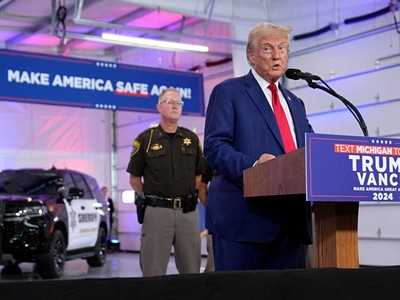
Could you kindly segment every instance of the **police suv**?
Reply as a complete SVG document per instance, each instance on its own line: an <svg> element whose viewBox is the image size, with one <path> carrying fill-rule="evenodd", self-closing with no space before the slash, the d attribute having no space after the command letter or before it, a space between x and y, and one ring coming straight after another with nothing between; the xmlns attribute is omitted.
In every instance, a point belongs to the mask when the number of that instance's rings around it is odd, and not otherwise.
<svg viewBox="0 0 400 300"><path fill-rule="evenodd" d="M63 273L65 261L77 258L85 258L89 266L96 267L104 265L106 260L107 250L108 217L107 202L104 198L96 181L93 177L76 171L53 168L49 170L33 169L5 170L0 172L0 264L4 266L1 273L20 271L18 264L22 262L35 262L38 274L43 278L59 278Z"/></svg>

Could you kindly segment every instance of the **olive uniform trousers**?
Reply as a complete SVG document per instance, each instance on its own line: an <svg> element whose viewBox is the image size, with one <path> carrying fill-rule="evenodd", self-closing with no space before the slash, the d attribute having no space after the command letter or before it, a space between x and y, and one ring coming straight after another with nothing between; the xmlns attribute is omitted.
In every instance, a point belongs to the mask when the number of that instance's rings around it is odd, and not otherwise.
<svg viewBox="0 0 400 300"><path fill-rule="evenodd" d="M180 274L191 273L199 273L201 265L201 241L200 236L199 213L197 207L193 212L183 213L181 209L175 209L160 207L147 206L142 227L142 231L140 253L140 264L144 276L154 276L165 275L167 270L169 259L170 259L172 246L174 247L174 253L176 268Z"/></svg>

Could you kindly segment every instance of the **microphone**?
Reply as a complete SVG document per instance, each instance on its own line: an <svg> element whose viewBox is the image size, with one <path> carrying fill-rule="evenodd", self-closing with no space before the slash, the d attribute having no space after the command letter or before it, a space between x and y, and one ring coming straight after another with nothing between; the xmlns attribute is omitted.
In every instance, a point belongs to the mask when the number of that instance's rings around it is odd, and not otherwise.
<svg viewBox="0 0 400 300"><path fill-rule="evenodd" d="M319 76L311 74L312 73L302 72L301 70L297 69L287 69L286 74L285 72L286 77L293 80L297 80L302 79L307 81L310 80L321 80L321 78Z"/></svg>

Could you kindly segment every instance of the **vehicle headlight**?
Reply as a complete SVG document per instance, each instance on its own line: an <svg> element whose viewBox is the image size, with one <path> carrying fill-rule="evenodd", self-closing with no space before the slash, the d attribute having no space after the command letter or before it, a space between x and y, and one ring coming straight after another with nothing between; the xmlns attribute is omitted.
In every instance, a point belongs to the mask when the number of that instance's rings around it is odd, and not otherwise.
<svg viewBox="0 0 400 300"><path fill-rule="evenodd" d="M45 215L47 212L47 208L44 206L25 206L27 207L22 207L17 211L15 212L15 216L18 217L39 217Z"/></svg>

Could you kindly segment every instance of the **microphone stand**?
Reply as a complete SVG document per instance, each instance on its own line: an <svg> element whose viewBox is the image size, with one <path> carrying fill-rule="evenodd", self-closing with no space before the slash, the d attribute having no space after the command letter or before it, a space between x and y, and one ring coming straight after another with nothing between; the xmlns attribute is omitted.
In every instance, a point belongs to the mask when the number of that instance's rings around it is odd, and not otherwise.
<svg viewBox="0 0 400 300"><path fill-rule="evenodd" d="M364 135L364 136L368 137L369 136L367 127L363 118L358 109L348 100L342 96L338 94L324 81L320 78L318 79L321 80L327 87L327 88L323 86L316 84L318 83L313 82L311 78L305 78L305 79L310 87L314 89L318 88L328 93L342 101L344 105L348 108L355 118L359 124Z"/></svg>

